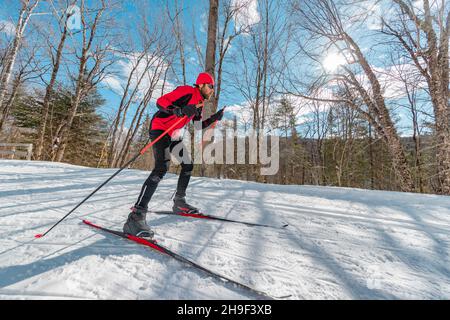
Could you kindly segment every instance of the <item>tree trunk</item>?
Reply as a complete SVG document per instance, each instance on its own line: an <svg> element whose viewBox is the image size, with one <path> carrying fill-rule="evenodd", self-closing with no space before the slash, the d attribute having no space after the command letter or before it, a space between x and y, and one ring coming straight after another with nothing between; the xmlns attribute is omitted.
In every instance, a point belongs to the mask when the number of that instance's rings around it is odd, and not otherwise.
<svg viewBox="0 0 450 320"><path fill-rule="evenodd" d="M53 161L61 162L63 158L67 144L68 140L68 135L77 111L81 100L81 89L77 87L77 91L70 108L67 120L56 138L59 139L59 144L55 156L52 160Z"/></svg>
<svg viewBox="0 0 450 320"><path fill-rule="evenodd" d="M417 35L412 34L412 31L408 30L395 31L392 27L385 23L392 35L396 37L407 51L417 68L427 81L434 110L437 149L436 156L438 164L439 190L436 191L445 194L450 195L450 127L449 120L450 116L449 91L449 75L450 71L449 62L450 12L445 18L445 5L443 0L440 4L439 16L436 20L431 10L429 1L424 0L423 3L424 10L423 15L419 17L410 3L403 0L393 0L416 26ZM421 31L426 35L426 47L418 46L413 40L413 45L408 44L410 39L422 39ZM438 36L434 28L434 19L439 27L440 36ZM424 68L418 58L420 55L427 64Z"/></svg>
<svg viewBox="0 0 450 320"><path fill-rule="evenodd" d="M39 0L29 6L30 0L22 1L22 5L18 21L16 27L15 35L12 46L11 50L7 54L5 58L4 65L1 76L0 81L0 109L2 109L5 97L7 93L8 87L17 55L22 42L24 32L33 11L39 3Z"/></svg>
<svg viewBox="0 0 450 320"><path fill-rule="evenodd" d="M374 190L375 188L375 182L374 165L375 161L374 160L373 143L372 132L372 126L370 122L369 122L368 126L369 144L369 153L370 179L370 186L371 190Z"/></svg>
<svg viewBox="0 0 450 320"><path fill-rule="evenodd" d="M450 195L450 126L449 122L450 116L449 91L449 75L450 71L449 64L449 47L450 25L450 13L447 19L447 26L446 31L442 31L443 34L439 52L434 63L434 59L430 62L431 81L430 92L434 109L436 125L436 134L438 151L437 155L439 171L439 178L443 194Z"/></svg>
<svg viewBox="0 0 450 320"><path fill-rule="evenodd" d="M211 74L214 78L215 74L216 54L217 29L218 23L218 0L210 0L209 14L208 23L207 46L205 60L205 71ZM215 101L215 97L214 93L210 100L205 102L203 110L203 117L207 118L213 114L216 110L215 109L216 104ZM205 176L206 172L206 166L202 162L201 166L200 171L201 176ZM208 143L204 143L204 147L206 147ZM207 173L211 175L213 171Z"/></svg>
<svg viewBox="0 0 450 320"><path fill-rule="evenodd" d="M44 140L49 111L49 107L52 96L54 86L56 82L56 78L59 70L62 53L68 30L67 25L67 21L70 16L66 14L66 18L64 22L64 27L57 50L50 81L46 89L46 92L44 97L41 115L41 122L38 131L38 137L36 145L36 160L42 160L42 153L44 145Z"/></svg>
<svg viewBox="0 0 450 320"><path fill-rule="evenodd" d="M52 157L52 161L62 161L72 127L73 122L78 110L80 103L84 99L100 80L95 83L94 78L102 79L101 75L106 72L106 67L100 67L104 61L105 53L110 50L107 44L103 47L97 46L92 50L93 42L96 36L96 32L99 27L101 17L106 8L106 2L103 0L101 2L101 8L95 11L95 17L91 24L87 26L85 13L89 11L85 9L85 1L83 0L81 4L82 41L81 54L78 58L79 62L78 72L75 87L75 94L71 101L71 105L66 118L61 123L60 127L61 129L54 139L57 140L56 151ZM93 61L93 65L88 68L88 61L91 57Z"/></svg>
<svg viewBox="0 0 450 320"><path fill-rule="evenodd" d="M216 53L217 28L218 24L218 0L210 0L208 24L207 45L205 61L205 71L209 73L214 77L215 73Z"/></svg>
<svg viewBox="0 0 450 320"><path fill-rule="evenodd" d="M391 155L393 164L393 168L397 178L398 183L402 191L409 192L413 192L415 189L414 183L408 162L402 145L396 129L392 121L383 96L380 84L368 61L365 58L359 47L349 35L344 32L344 38L348 43L350 48L354 50L356 56L370 83L372 91L372 97L369 97L368 94L363 87L359 85L358 89L368 107L374 114L378 122L379 126L375 126L381 130L380 135L384 137L386 143ZM350 74L354 81L357 81L354 75Z"/></svg>

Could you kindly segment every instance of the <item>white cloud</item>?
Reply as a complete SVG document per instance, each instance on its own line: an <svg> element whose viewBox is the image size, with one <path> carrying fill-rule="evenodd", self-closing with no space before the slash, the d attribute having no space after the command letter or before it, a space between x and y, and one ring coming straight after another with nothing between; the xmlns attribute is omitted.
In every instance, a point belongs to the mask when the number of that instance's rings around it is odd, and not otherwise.
<svg viewBox="0 0 450 320"><path fill-rule="evenodd" d="M246 102L243 102L245 103L228 106L227 107L225 113L228 117L228 118L236 116L238 127L238 133L241 134L245 134L245 129L249 130L251 128L253 116L253 110L251 107L250 103ZM228 115L232 114L232 116Z"/></svg>
<svg viewBox="0 0 450 320"><path fill-rule="evenodd" d="M377 78L382 90L383 96L386 99L400 99L406 97L407 94L404 81L407 81L409 87L414 85L418 89L423 89L427 87L427 83L423 77L418 76L418 72L415 65L399 62L398 64L385 67L381 67L371 66ZM368 78L365 73L360 73L355 75L355 76L358 81L368 92L373 92ZM329 86L327 90L320 94L321 98L333 99L332 87L338 85L337 80L329 81Z"/></svg>
<svg viewBox="0 0 450 320"><path fill-rule="evenodd" d="M381 30L382 26L382 22L381 18L383 13L382 14L382 9L380 5L378 4L374 4L368 8L367 15L366 25L369 30Z"/></svg>
<svg viewBox="0 0 450 320"><path fill-rule="evenodd" d="M122 94L124 89L123 88L120 80L118 77L111 75L107 75L103 80L103 84L104 84L111 90L119 94Z"/></svg>
<svg viewBox="0 0 450 320"><path fill-rule="evenodd" d="M322 102L314 102L308 99L293 95L286 95L282 96L280 95L273 98L267 110L267 119L270 119L280 104L281 98L286 98L293 107L293 112L295 115L297 125L303 124L311 120L311 115L328 111L330 107L330 103ZM238 130L238 134L245 134L245 129L250 130L253 122L253 110L251 106L252 102L245 102L241 104L237 104L227 107L226 114L231 114L236 117L239 129ZM331 99L334 97L330 89L323 89L314 96L316 98ZM265 132L269 132L276 133L277 131L267 122L264 129ZM228 116L230 119L232 116Z"/></svg>
<svg viewBox="0 0 450 320"><path fill-rule="evenodd" d="M116 70L114 70L114 74L108 76L102 81L106 86L117 94L122 96L126 87L129 76L135 67L136 68L130 82L128 93L129 95L137 87L137 92L134 99L140 102L144 97L150 87L154 87L151 102L155 102L162 94L163 78L160 76L163 75L168 66L163 60L163 58L149 54L140 60L141 53L135 52L123 56L116 64ZM173 85L166 81L165 86L165 92L174 89Z"/></svg>
<svg viewBox="0 0 450 320"><path fill-rule="evenodd" d="M387 99L399 99L405 97L407 94L405 87L404 78L408 82L408 86L415 85L419 88L427 88L427 83L422 77L418 78L417 75L418 71L417 71L416 67L410 64L399 64L399 65L382 68L373 68L376 74L382 88L384 88L384 97ZM368 80L365 81L368 83Z"/></svg>
<svg viewBox="0 0 450 320"><path fill-rule="evenodd" d="M232 8L240 8L237 12L234 17L236 28L244 30L253 25L257 23L261 20L261 17L258 10L258 4L257 0L232 0Z"/></svg>
<svg viewBox="0 0 450 320"><path fill-rule="evenodd" d="M371 0L362 0L364 1L359 1L355 4L351 3L345 6L343 6L341 10L343 15L347 16L348 18L344 23L344 29L358 33L362 32L361 27L366 28L369 30L380 30L382 26L382 22L381 18L383 17L386 19L391 13L388 8L388 3L390 2L385 3Z"/></svg>
<svg viewBox="0 0 450 320"><path fill-rule="evenodd" d="M413 2L413 7L416 12L416 13L423 14L424 12L424 1L422 0L417 0ZM435 12L439 10L440 8L440 0L431 0L429 3L431 12Z"/></svg>
<svg viewBox="0 0 450 320"><path fill-rule="evenodd" d="M330 109L330 103L325 102L315 101L301 97L293 95L285 95L284 97L293 107L297 125L305 123L310 119L311 114L314 114L326 112ZM312 97L322 99L333 99L333 95L330 89L323 89ZM275 99L275 104L279 104L280 99L281 101L281 95L276 101Z"/></svg>
<svg viewBox="0 0 450 320"><path fill-rule="evenodd" d="M190 56L192 57L188 57L188 61L193 64L199 64L199 62L197 58Z"/></svg>
<svg viewBox="0 0 450 320"><path fill-rule="evenodd" d="M0 31L7 34L8 36L12 36L14 35L16 30L16 26L11 22L5 20L1 20L0 23Z"/></svg>

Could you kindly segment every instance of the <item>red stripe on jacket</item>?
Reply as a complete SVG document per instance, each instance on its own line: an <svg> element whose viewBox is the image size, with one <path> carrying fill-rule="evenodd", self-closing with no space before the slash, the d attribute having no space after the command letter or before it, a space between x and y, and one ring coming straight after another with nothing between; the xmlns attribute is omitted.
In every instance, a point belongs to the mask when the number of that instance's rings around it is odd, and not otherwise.
<svg viewBox="0 0 450 320"><path fill-rule="evenodd" d="M160 97L157 101L158 108L165 110L156 112L152 119L150 130L161 130L165 131L179 119L171 110L177 107L181 108L187 105L197 105L205 100L197 87L187 86L179 86L174 90ZM170 131L168 133L171 137L177 131L185 126L193 118L189 118L182 121ZM194 119L200 121L201 117Z"/></svg>

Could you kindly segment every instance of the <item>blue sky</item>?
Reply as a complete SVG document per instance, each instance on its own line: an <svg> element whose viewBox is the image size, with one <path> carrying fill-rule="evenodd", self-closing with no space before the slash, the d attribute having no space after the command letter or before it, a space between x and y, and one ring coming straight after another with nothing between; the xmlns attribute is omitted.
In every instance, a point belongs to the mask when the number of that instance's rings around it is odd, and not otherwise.
<svg viewBox="0 0 450 320"><path fill-rule="evenodd" d="M185 37L190 37L193 23L195 26L196 38L202 48L202 54L205 55L206 41L206 26L209 7L207 1L202 1L186 0L177 2L182 5L181 19L184 29L188 33ZM186 60L189 62L186 64L187 84L190 85L194 83L199 72L203 72L198 62L198 57L197 53L194 49L191 41L187 40L185 46ZM150 25L158 23L158 15L166 10L164 1L151 1L151 9L146 16ZM105 88L100 91L107 101L107 105L103 109L107 112L120 104L121 97L115 92ZM135 21L139 14L135 5L130 3L125 6L126 11L119 15L119 23L123 22L123 25L128 25L130 21ZM181 75L180 67L176 65L175 72L169 72L169 77L168 82L174 87L184 84ZM226 94L221 97L221 105L232 104L240 104L242 100L231 95ZM154 100L159 97L154 97L149 107L148 113L151 114L157 109L154 105ZM130 36L133 37L133 27L130 25ZM175 11L173 7L169 9Z"/></svg>
<svg viewBox="0 0 450 320"><path fill-rule="evenodd" d="M115 10L114 14L118 24L112 27L126 30L130 39L137 38L136 29L134 25L141 14L145 15L151 25L160 23L159 17L165 9L165 1L151 0L146 3L147 7L144 13L134 4L140 1L124 1L121 11ZM181 14L183 26L189 38L193 24L197 40L202 48L202 53L204 57L206 44L206 25L208 14L208 0L172 0L169 7L173 12L175 2L184 7ZM389 47L382 44L374 45L379 39L373 29L377 26L378 20L374 19L362 25L355 24L351 26L358 26L358 30L354 30L354 34L357 38L360 46L370 58L372 65L380 69L388 68L391 63L388 53ZM226 105L242 105L241 113L245 113L248 101L235 89L231 85L231 80L225 76L223 80L224 91L222 92L219 107ZM190 40L186 39L185 51L187 63L187 84L192 84L199 72L203 71L198 63L198 56ZM114 90L109 89L106 83L98 90L106 100L105 106L99 112L106 117L111 118L117 109L121 98ZM15 22L17 18L18 6L19 1L11 0L0 0L0 21L8 21ZM379 5L374 1L368 3L367 10L373 11L375 16L385 14L388 9L386 0ZM168 81L173 86L182 85L180 68L175 65L175 73L170 72ZM407 113L399 112L401 119L400 127L405 128L404 132L408 132L409 121ZM332 66L337 57L330 53L324 53L321 59L326 64L330 61ZM296 72L301 76L307 66L303 66L299 63ZM239 65L234 64L226 67L235 69L230 71L239 73ZM147 112L151 115L156 109L152 101ZM117 64L113 67L117 72L124 66ZM45 5L43 5L38 12L45 11ZM87 3L95 3L95 0L88 0ZM127 75L123 73L122 79ZM71 40L76 42L76 37ZM139 51L139 47L133 50ZM155 96L153 101L159 97Z"/></svg>
<svg viewBox="0 0 450 320"><path fill-rule="evenodd" d="M206 46L206 34L205 25L209 8L207 1L179 0L178 3L182 7L181 20L185 30L192 30L192 24L195 23L196 36L198 41L204 49ZM122 29L127 29L128 36L137 40L138 35L134 26L141 14L137 5L134 5L140 1L124 1L122 4L122 10L116 10L114 14L117 21L117 26ZM0 0L0 21L4 23L7 22L12 25L16 23L19 9L19 2L14 0ZM119 104L121 97L107 86L103 85L98 90L106 100L105 106L99 112L104 115L113 115ZM186 43L186 59L191 62L187 64L187 80L188 84L194 83L199 72L204 71L195 63L191 63L195 60L198 60L197 55L191 43ZM158 18L165 10L165 1L152 0L147 3L148 7L145 16L148 20L150 27L154 24L159 23ZM177 69L175 73L170 72L168 82L175 86L182 85L181 73ZM46 3L42 3L36 12L43 13L49 13L48 15L31 17L33 19L41 19L41 17L51 16L52 7ZM67 41L79 41L81 37L73 36ZM154 113L155 108L151 102L149 113ZM230 103L225 95L223 97L223 103ZM87 0L88 5L96 2ZM169 10L175 10L172 6ZM61 70L60 74L65 71Z"/></svg>

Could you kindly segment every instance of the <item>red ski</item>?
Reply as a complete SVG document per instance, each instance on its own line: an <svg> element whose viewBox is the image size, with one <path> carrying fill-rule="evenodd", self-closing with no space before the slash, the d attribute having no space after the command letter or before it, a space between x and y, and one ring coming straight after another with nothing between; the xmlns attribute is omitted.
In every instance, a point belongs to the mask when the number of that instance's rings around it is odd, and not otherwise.
<svg viewBox="0 0 450 320"><path fill-rule="evenodd" d="M187 264L200 270L213 277L222 281L228 282L238 287L249 291L263 298L268 299L275 299L265 293L252 288L248 286L233 280L225 276L221 275L202 266L178 254L159 244L154 240L149 240L142 238L138 237L118 231L106 228L96 225L89 221L83 219L83 223L87 225L102 231L110 233L123 238L128 239L134 242L151 248L161 253L171 257L179 261ZM278 299L289 297L288 295L284 297L279 297Z"/></svg>

